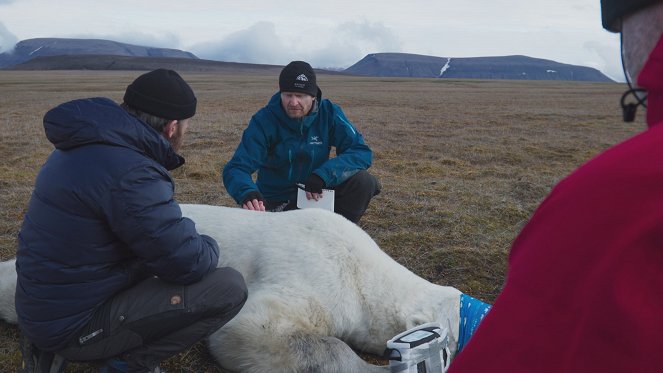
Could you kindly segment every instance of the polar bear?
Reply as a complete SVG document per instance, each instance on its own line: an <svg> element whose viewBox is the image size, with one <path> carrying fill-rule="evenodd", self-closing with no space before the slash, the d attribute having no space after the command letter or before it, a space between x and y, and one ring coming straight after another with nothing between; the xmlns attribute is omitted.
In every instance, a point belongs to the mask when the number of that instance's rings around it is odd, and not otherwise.
<svg viewBox="0 0 663 373"><path fill-rule="evenodd" d="M235 208L204 205L181 205L182 213L196 223L197 230L216 239L220 248L219 266L230 266L242 273L248 288L249 296L243 308L235 318L209 337L209 349L222 368L237 372L389 372L389 367L370 364L358 356L355 351L381 355L389 339L406 330L432 321L449 328L449 347L452 357L458 347L459 333L463 333L460 323L461 292L453 287L436 285L419 277L389 257L361 228L337 214L322 209L307 209L276 213L262 213ZM0 263L0 317L9 322L16 322L14 307L14 289L16 281L14 260Z"/></svg>

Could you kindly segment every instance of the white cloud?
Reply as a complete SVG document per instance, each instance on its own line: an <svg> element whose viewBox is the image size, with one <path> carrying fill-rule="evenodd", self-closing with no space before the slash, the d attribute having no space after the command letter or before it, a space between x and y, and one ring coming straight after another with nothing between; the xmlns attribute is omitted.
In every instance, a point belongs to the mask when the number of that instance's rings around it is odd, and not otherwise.
<svg viewBox="0 0 663 373"><path fill-rule="evenodd" d="M274 23L263 21L255 24L246 29L231 34L219 41L212 41L193 45L187 49L201 58L231 62L242 62L284 65L293 60L305 60L309 62L315 67L348 67L370 53L389 51L400 51L401 44L398 38L391 30L380 23L371 23L367 21L355 22L344 22L329 30L326 37L324 32L315 33L316 48L309 47L307 43L302 42L308 34L304 30L293 34L279 34Z"/></svg>
<svg viewBox="0 0 663 373"><path fill-rule="evenodd" d="M231 34L219 41L214 41L197 44L188 49L201 58L231 62L286 64L290 59L290 49L285 46L276 34L275 25L270 22L259 22L246 29Z"/></svg>
<svg viewBox="0 0 663 373"><path fill-rule="evenodd" d="M400 40L391 29L379 22L373 23L366 21L360 22L345 22L337 26L332 32L333 36L323 48L312 51L309 56L312 65L322 67L348 67L358 61L369 53L384 52L400 52L402 49Z"/></svg>
<svg viewBox="0 0 663 373"><path fill-rule="evenodd" d="M584 47L588 51L596 55L598 62L591 62L584 64L600 70L609 77L614 80L622 82L625 82L620 55L619 56L620 51L615 49L611 44L593 40L585 43Z"/></svg>
<svg viewBox="0 0 663 373"><path fill-rule="evenodd" d="M0 22L0 53L3 53L12 51L14 47L18 40L15 35L14 35L6 28L2 22Z"/></svg>

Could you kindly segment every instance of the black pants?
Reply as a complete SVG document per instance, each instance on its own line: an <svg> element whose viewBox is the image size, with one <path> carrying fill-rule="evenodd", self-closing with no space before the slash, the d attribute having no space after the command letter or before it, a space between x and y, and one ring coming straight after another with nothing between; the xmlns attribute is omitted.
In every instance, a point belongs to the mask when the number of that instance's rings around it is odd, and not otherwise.
<svg viewBox="0 0 663 373"><path fill-rule="evenodd" d="M354 223L358 222L365 212L371 199L375 196L380 193L381 187L379 180L365 170L361 170L344 182L331 189L335 189L335 195L334 208L335 212L343 216ZM266 201L265 206L267 211L284 211L297 209L296 203L296 199L289 201Z"/></svg>
<svg viewBox="0 0 663 373"><path fill-rule="evenodd" d="M93 361L119 356L127 362L130 372L142 372L153 369L162 361L183 351L220 328L238 313L247 299L247 289L241 274L232 268L218 268L199 282L186 286L168 284L155 277L146 280L112 298L95 313L91 321L68 347L56 353L72 361Z"/></svg>

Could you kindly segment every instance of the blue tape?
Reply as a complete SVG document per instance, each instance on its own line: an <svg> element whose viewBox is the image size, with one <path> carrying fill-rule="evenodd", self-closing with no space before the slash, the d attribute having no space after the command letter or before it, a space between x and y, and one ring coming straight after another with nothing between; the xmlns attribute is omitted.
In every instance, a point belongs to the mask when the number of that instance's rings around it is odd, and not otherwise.
<svg viewBox="0 0 663 373"><path fill-rule="evenodd" d="M470 339L491 307L492 306L472 297L461 293L460 304L460 322L458 344L457 353L460 352Z"/></svg>

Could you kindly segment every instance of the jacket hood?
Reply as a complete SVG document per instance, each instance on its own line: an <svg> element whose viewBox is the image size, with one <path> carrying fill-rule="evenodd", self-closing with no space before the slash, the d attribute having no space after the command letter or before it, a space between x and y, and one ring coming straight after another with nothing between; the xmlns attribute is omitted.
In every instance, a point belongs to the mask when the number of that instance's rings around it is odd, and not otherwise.
<svg viewBox="0 0 663 373"><path fill-rule="evenodd" d="M283 108L281 103L280 92L278 92L272 96L267 106L268 110L270 110L279 122L292 129L300 132L304 128L309 128L313 121L317 118L322 99L321 100L322 94L319 88L316 97L316 101L310 113L301 119L293 119L288 116Z"/></svg>
<svg viewBox="0 0 663 373"><path fill-rule="evenodd" d="M172 170L184 164L184 158L176 154L170 143L156 131L145 123L131 115L110 99L102 98L91 98L71 101L60 105L48 111L44 117L44 127L46 136L56 149L65 150L89 144L105 144L129 148L144 154L159 163L167 169Z"/></svg>

